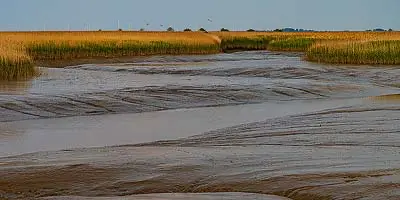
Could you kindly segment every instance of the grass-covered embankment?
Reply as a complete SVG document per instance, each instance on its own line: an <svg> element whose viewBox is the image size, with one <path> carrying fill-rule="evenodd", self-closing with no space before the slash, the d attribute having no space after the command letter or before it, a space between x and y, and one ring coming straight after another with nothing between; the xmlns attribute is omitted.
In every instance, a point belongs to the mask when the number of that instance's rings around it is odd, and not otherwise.
<svg viewBox="0 0 400 200"><path fill-rule="evenodd" d="M215 34L219 36L222 40L222 49L237 50L245 49L246 50L261 50L301 52L305 52L305 59L309 61L315 62L339 64L386 64L395 65L400 64L400 32L320 32L298 33L253 32L216 32ZM269 38L263 43L256 43L261 38Z"/></svg>
<svg viewBox="0 0 400 200"><path fill-rule="evenodd" d="M172 43L160 41L149 42L131 41L100 41L96 42L92 41L80 41L72 43L68 41L57 42L53 41L46 41L44 42L28 44L26 48L28 53L33 59L42 61L51 60L77 59L90 58L106 58L111 57L134 56L166 55L198 54L202 54L219 53L219 46L215 44L190 44Z"/></svg>
<svg viewBox="0 0 400 200"><path fill-rule="evenodd" d="M35 60L54 60L71 59L94 58L104 58L128 56L172 55L191 54L201 54L220 53L219 41L203 33L177 33L155 32L55 32L44 37L39 34L33 40L25 42L27 53Z"/></svg>
<svg viewBox="0 0 400 200"><path fill-rule="evenodd" d="M221 50L224 52L234 51L251 50L266 50L269 44L273 39L272 37L265 36L259 36L257 37L228 37L222 38L221 43Z"/></svg>
<svg viewBox="0 0 400 200"><path fill-rule="evenodd" d="M198 32L145 32L123 31L94 31L92 32L0 32L0 80L12 80L25 79L37 75L34 64L61 61L74 63L76 59L97 59L157 55L209 54L241 50L261 50L305 52L305 58L310 61L329 63L352 64L399 64L400 50L399 46L400 32L318 32L296 33L260 32L212 32L208 33Z"/></svg>
<svg viewBox="0 0 400 200"><path fill-rule="evenodd" d="M326 43L315 45L308 49L306 55L306 60L310 61L326 63L347 64L377 64L396 65L400 65L400 40L383 40L381 41L362 41L356 42L352 41L348 42Z"/></svg>
<svg viewBox="0 0 400 200"><path fill-rule="evenodd" d="M102 58L114 58L132 56L169 55L198 54L211 54L221 52L219 38L211 35L199 32L135 32L111 31L107 32L99 31L97 32L6 32L0 33L0 43L7 44L2 46L2 51L0 51L0 80L16 80L34 76L36 71L34 63L43 63L55 61L64 61L64 63L72 62L77 59ZM17 52L11 46L19 48Z"/></svg>
<svg viewBox="0 0 400 200"><path fill-rule="evenodd" d="M314 44L315 44L316 40L312 38L288 38L284 39L277 39L270 42L267 49L273 51L286 51L299 52L303 52L307 50L308 48Z"/></svg>

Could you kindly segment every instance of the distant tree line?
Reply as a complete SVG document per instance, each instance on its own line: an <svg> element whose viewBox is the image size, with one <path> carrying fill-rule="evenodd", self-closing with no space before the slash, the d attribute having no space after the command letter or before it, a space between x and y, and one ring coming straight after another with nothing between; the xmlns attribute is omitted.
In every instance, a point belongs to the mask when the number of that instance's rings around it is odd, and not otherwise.
<svg viewBox="0 0 400 200"><path fill-rule="evenodd" d="M391 32L394 30L392 29L391 28L387 30L381 28L377 28L375 29L370 29L365 31L370 32L372 31L377 32L385 32L386 31Z"/></svg>
<svg viewBox="0 0 400 200"><path fill-rule="evenodd" d="M248 32L290 32L317 32L314 30L309 29L305 29L285 28L281 28L283 29L267 30L259 30L251 29L245 30ZM391 28L386 30L381 28L377 28L373 29L369 29L364 31L371 32L391 32L395 30L391 29ZM174 32L176 30L171 26L167 28L166 31L170 32ZM208 33L207 30L202 27L196 31ZM221 28L220 31L223 32L229 32L230 30L226 28ZM189 28L186 28L182 31L186 32L190 32L193 30ZM144 30L146 29L142 28L138 31L146 31ZM122 29L118 29L118 31L123 31ZM97 30L100 31L102 31L102 29ZM343 30L346 31L350 31L348 30Z"/></svg>

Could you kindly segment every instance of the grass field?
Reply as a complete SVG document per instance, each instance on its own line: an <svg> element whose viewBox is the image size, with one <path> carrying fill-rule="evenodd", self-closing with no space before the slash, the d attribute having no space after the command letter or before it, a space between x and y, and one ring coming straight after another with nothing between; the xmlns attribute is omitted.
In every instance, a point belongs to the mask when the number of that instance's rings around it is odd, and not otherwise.
<svg viewBox="0 0 400 200"><path fill-rule="evenodd" d="M285 51L296 51L305 52L305 59L311 61L329 63L358 64L400 64L400 32L316 32L294 33L270 32L212 32L208 33L198 32L141 32L119 31L98 31L94 32L0 32L0 80L12 80L25 79L39 74L35 69L35 63L42 63L48 61L85 59L90 58L115 58L125 56L171 55L194 54L211 54L235 50L262 50Z"/></svg>

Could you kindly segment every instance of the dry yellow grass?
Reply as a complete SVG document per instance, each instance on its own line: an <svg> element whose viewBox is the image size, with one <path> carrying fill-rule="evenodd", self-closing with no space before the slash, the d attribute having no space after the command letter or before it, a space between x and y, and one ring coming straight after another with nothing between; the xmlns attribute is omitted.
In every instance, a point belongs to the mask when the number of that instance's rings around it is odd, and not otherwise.
<svg viewBox="0 0 400 200"><path fill-rule="evenodd" d="M369 40L400 40L400 32L391 32L210 32L213 34L218 36L222 39L232 37L244 37L251 38L263 36L265 37L282 38L308 38L322 40L350 40L354 41Z"/></svg>
<svg viewBox="0 0 400 200"><path fill-rule="evenodd" d="M228 48L253 44L254 49L258 49L260 43L255 42L263 38L266 43L261 45L266 49L280 51L301 51L306 52L306 59L310 61L329 63L346 64L400 64L400 32L295 32L291 33L273 32L213 32L224 41L229 41Z"/></svg>
<svg viewBox="0 0 400 200"><path fill-rule="evenodd" d="M24 79L35 75L34 61L43 61L66 60L92 58L105 58L127 56L157 55L160 54L199 54L216 53L220 52L220 42L219 38L213 35L197 32L136 32L114 31L78 32L55 32L0 32L0 80L7 80Z"/></svg>
<svg viewBox="0 0 400 200"><path fill-rule="evenodd" d="M9 41L4 39L0 41L0 80L15 80L26 79L33 76L37 75L38 73L34 66L33 60L27 55L23 46L17 42L13 41Z"/></svg>
<svg viewBox="0 0 400 200"><path fill-rule="evenodd" d="M150 42L154 41L173 42L178 43L201 44L212 44L216 42L215 38L211 37L207 34L199 32L146 32L124 31L74 31L70 32L64 31L49 31L47 32L0 32L0 38L6 38L10 41L11 40L26 42L51 41L99 41L107 40L118 41L130 40L133 41Z"/></svg>
<svg viewBox="0 0 400 200"><path fill-rule="evenodd" d="M115 31L68 32L0 32L0 62L0 79L8 80L28 77L33 75L33 61L71 60L75 59L98 58L168 54L201 54L218 53L222 50L237 49L247 50L260 49L298 51L306 51L308 59L313 61L347 63L398 64L398 41L400 41L400 32L309 32L293 33L271 32L212 32L208 33L198 32L151 32ZM370 58L373 53L373 61L363 62L363 59ZM340 59L321 59L327 56L331 58L342 58ZM357 47L357 51L349 51L349 50ZM364 54L359 58L357 54ZM386 56L379 57L382 53ZM391 42L380 42L382 41L393 41ZM339 53L338 49L342 49Z"/></svg>
<svg viewBox="0 0 400 200"><path fill-rule="evenodd" d="M16 41L21 42L26 49L29 55L35 60L46 60L69 59L96 57L108 57L131 56L145 55L164 54L196 54L215 53L219 52L219 41L211 35L198 32L135 32L114 31L99 31L95 32L22 32L0 33L0 38L8 38L9 41Z"/></svg>

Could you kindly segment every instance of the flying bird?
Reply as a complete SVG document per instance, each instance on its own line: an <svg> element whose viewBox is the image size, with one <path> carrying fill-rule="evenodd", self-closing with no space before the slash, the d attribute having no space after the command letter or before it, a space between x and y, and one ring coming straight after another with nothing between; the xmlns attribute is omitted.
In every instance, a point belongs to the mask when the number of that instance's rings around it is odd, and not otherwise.
<svg viewBox="0 0 400 200"><path fill-rule="evenodd" d="M212 22L212 20L210 19L207 20L210 22Z"/></svg>

